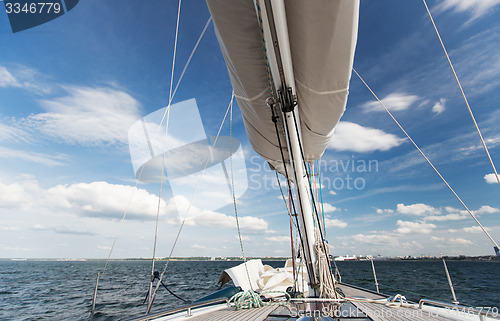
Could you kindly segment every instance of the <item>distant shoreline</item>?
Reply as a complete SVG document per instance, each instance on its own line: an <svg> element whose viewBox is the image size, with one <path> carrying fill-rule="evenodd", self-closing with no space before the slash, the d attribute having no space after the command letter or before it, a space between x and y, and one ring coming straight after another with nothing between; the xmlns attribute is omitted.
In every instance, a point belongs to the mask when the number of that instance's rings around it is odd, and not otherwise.
<svg viewBox="0 0 500 321"><path fill-rule="evenodd" d="M62 262L96 261L106 261L106 259L92 258L0 258L0 262L33 261ZM212 258L210 257L176 257L171 259L171 261L187 262L191 261L196 262L204 261L211 262L228 262L232 261L237 262L243 262L243 258L235 257ZM494 256L443 256L444 260L451 261L500 261L500 257ZM386 257L374 257L373 261L440 261L441 257L416 257L408 258ZM253 257L246 260L255 259L260 259L263 261L285 261L290 258L284 257ZM115 259L110 259L110 261L151 261L153 258L117 258ZM370 261L366 258L359 258L355 260L335 261L338 262L353 262ZM156 261L166 261L166 258L157 258Z"/></svg>

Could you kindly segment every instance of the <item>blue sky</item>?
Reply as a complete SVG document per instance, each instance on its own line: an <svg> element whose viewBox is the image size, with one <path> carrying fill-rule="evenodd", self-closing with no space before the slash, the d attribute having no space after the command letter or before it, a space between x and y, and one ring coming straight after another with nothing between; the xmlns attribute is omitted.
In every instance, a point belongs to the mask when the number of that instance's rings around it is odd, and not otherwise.
<svg viewBox="0 0 500 321"><path fill-rule="evenodd" d="M12 34L5 11L0 15L0 257L55 258L105 258L120 227L120 218L133 198L112 257L150 257L152 252L159 184L139 183L135 192L135 178L128 147L127 132L134 122L168 104L177 2L168 0L143 2L86 0L58 19L32 29ZM415 255L426 254L469 255L492 254L492 245L448 190L357 78L353 75L347 109L329 147L322 158L323 196L327 218L327 236L333 255ZM491 176L492 171L423 5L420 1L361 1L359 33L354 66L451 184L496 240L500 240L500 188ZM429 4L494 160L500 159L500 109L500 26L498 22L500 0L446 0ZM237 199L246 254L250 256L289 256L288 218L278 189L270 184L275 177L252 149L245 133L239 109L234 108L233 135L240 140L247 169L248 189ZM201 42L174 98L173 104L195 98L207 136L215 136L231 97L231 87L223 59L211 25ZM194 207L173 256L231 256L240 254L231 203L221 208ZM203 1L183 1L174 79L175 84L209 16ZM168 256L180 219L168 184L164 189L159 230L158 256ZM229 136L229 127L226 121L221 135Z"/></svg>

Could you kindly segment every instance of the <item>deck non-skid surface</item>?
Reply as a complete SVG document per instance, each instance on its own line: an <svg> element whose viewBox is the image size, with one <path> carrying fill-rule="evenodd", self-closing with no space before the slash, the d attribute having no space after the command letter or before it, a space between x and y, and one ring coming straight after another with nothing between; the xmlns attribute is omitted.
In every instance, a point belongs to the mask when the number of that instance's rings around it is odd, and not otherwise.
<svg viewBox="0 0 500 321"><path fill-rule="evenodd" d="M193 315L194 316L188 319L191 321L262 321L266 319L268 315L272 313L278 306L265 306L260 308L236 310L233 308L229 308L229 307L207 313L199 316Z"/></svg>
<svg viewBox="0 0 500 321"><path fill-rule="evenodd" d="M344 293L346 297L361 297L369 299L375 299L373 300L385 298L384 297L384 296L374 293L366 291L344 284L338 284L337 287L341 289Z"/></svg>
<svg viewBox="0 0 500 321"><path fill-rule="evenodd" d="M418 309L406 307L389 307L383 304L358 302L353 302L352 304L361 311L370 317L373 321L444 321L457 320L452 318L441 316ZM366 291L343 284L337 285L344 293L348 297L355 297L371 299L372 300L376 300L384 298L384 296L374 293Z"/></svg>
<svg viewBox="0 0 500 321"><path fill-rule="evenodd" d="M456 319L436 315L419 309L405 307L389 307L384 304L361 302L344 303L339 311L339 315L334 318L337 320L347 320L351 321L358 320L389 321L448 321ZM191 321L286 321L297 320L303 313L295 305L283 306L272 305L259 308L237 310L227 307L200 315L193 314L189 319ZM355 298L353 297L375 300L384 298L384 296L343 284L337 286L339 286L347 297Z"/></svg>
<svg viewBox="0 0 500 321"><path fill-rule="evenodd" d="M369 315L372 320L377 321L449 321L454 319L436 315L432 313L419 309L404 307L396 307L392 308L381 304L354 302L353 303L356 307L368 315Z"/></svg>

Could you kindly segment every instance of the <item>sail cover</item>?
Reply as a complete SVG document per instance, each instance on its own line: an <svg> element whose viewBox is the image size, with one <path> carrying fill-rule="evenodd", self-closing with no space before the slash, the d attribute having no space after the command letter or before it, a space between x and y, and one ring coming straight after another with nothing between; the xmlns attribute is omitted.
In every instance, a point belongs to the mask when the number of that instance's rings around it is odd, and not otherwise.
<svg viewBox="0 0 500 321"><path fill-rule="evenodd" d="M353 0L326 0L320 1L286 0L285 5L291 55L296 86L302 143L305 160L309 162L319 159L327 147L337 123L345 110L357 36L359 1ZM275 128L271 118L272 114L271 110L266 104L266 100L270 95L269 74L264 53L263 38L258 19L259 13L253 0L207 0L208 6L214 21L216 32L238 103L240 107L248 137L255 151L261 155L275 168L282 168L282 160ZM286 146L285 139L282 133L281 143ZM288 158L288 152L284 150L285 162ZM260 6L265 6L261 0Z"/></svg>

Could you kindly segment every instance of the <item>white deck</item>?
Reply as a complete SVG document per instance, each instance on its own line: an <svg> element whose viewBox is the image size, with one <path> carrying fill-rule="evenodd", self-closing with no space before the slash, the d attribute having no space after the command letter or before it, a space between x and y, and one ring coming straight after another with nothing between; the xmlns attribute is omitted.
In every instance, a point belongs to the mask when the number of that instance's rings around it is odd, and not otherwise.
<svg viewBox="0 0 500 321"><path fill-rule="evenodd" d="M495 321L500 320L499 318L484 317L482 319L476 314L459 312L455 310L424 305L422 309L416 305L400 307L390 307L380 303L366 302L352 302L350 303L345 303L341 306L340 310L336 311L335 320L364 321L447 321L455 320L460 321L488 320ZM190 310L189 315L187 309L168 315L144 318L140 320L173 321L276 321L295 321L302 315L308 316L308 312L304 312L303 305L299 304L290 303L285 306L273 305L250 309L236 310L227 306L224 302L219 304L197 308ZM385 296L358 288L343 284L339 285L346 297L353 298L365 298L371 300L385 299Z"/></svg>

